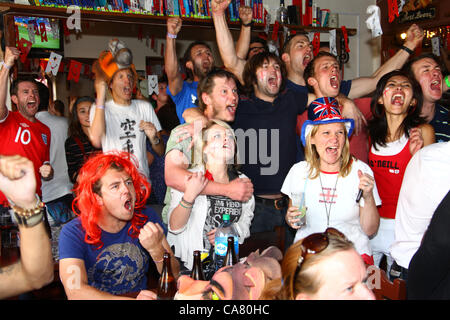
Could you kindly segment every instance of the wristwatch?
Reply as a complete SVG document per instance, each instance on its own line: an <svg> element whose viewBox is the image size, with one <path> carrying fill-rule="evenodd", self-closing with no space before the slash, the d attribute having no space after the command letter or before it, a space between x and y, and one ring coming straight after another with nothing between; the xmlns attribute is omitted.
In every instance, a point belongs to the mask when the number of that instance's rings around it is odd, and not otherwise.
<svg viewBox="0 0 450 320"><path fill-rule="evenodd" d="M44 203L40 201L39 195L36 195L36 204L34 208L28 209L24 209L16 205L11 201L10 201L17 224L28 228L32 227L40 223L44 218Z"/></svg>

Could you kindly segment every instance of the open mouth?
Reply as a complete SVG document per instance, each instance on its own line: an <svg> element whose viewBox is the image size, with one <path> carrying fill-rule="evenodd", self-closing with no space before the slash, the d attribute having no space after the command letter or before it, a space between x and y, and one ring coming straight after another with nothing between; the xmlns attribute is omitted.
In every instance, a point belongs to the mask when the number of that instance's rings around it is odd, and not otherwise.
<svg viewBox="0 0 450 320"><path fill-rule="evenodd" d="M278 87L278 81L276 76L270 76L268 79L268 84L273 87Z"/></svg>
<svg viewBox="0 0 450 320"><path fill-rule="evenodd" d="M127 199L129 200L126 200L124 204L124 208L129 211L133 210L132 209L132 203L131 199Z"/></svg>
<svg viewBox="0 0 450 320"><path fill-rule="evenodd" d="M303 59L303 66L306 67L311 60L312 59L311 55L307 54L309 55L305 55L305 57Z"/></svg>
<svg viewBox="0 0 450 320"><path fill-rule="evenodd" d="M334 89L338 89L339 85L339 82L336 76L332 76L330 79L330 84Z"/></svg>
<svg viewBox="0 0 450 320"><path fill-rule="evenodd" d="M391 99L391 103L394 105L396 105L403 106L405 98L403 94L398 93L398 94L393 95Z"/></svg>
<svg viewBox="0 0 450 320"><path fill-rule="evenodd" d="M328 147L325 149L327 154L331 154L333 155L337 154L338 150L338 147L336 146L330 146L332 147Z"/></svg>
<svg viewBox="0 0 450 320"><path fill-rule="evenodd" d="M226 108L227 111L234 115L236 111L236 104L230 104L232 105L228 105Z"/></svg>
<svg viewBox="0 0 450 320"><path fill-rule="evenodd" d="M441 81L439 80L434 80L432 81L430 86L431 90L441 90Z"/></svg>

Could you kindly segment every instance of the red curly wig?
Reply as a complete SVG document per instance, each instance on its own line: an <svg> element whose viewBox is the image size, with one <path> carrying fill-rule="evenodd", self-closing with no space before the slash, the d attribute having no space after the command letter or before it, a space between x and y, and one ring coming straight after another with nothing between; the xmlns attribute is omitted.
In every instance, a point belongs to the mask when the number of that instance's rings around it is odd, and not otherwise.
<svg viewBox="0 0 450 320"><path fill-rule="evenodd" d="M105 174L108 169L115 169L119 171L123 170L129 174L132 179L136 195L135 210L128 233L132 238L137 238L139 234L139 230L147 221L147 216L141 213L145 205L151 190L150 185L145 176L138 171L138 162L134 155L124 152L110 152L106 153L100 153L90 158L83 166L80 170L76 184L74 188L75 198L72 205L73 210L80 218L82 226L86 233L85 238L85 242L89 244L98 245L98 250L104 245L101 241L101 229L98 225L98 221L101 213L101 208L96 200L95 194L99 194L101 186L100 180Z"/></svg>

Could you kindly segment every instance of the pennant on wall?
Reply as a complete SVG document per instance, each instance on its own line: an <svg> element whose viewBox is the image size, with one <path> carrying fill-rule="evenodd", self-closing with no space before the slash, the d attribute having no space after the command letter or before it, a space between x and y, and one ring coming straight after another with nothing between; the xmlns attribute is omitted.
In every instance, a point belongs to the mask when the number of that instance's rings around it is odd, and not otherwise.
<svg viewBox="0 0 450 320"><path fill-rule="evenodd" d="M394 22L392 21L396 18L394 17L399 17L398 3L397 0L388 0L388 5L389 23Z"/></svg>
<svg viewBox="0 0 450 320"><path fill-rule="evenodd" d="M47 33L45 23L41 22L39 25L39 27L41 38L41 42L48 42Z"/></svg>
<svg viewBox="0 0 450 320"><path fill-rule="evenodd" d="M343 35L343 36L345 43L345 50L347 53L351 51L350 50L348 44L348 35L347 30L345 26L342 26L341 28Z"/></svg>
<svg viewBox="0 0 450 320"><path fill-rule="evenodd" d="M49 73L50 72L55 76L57 75L62 58L62 56L53 52L51 52L47 65L45 69L45 73Z"/></svg>
<svg viewBox="0 0 450 320"><path fill-rule="evenodd" d="M80 75L82 66L82 63L72 60L71 59L70 63L67 80L73 80L78 83Z"/></svg>
<svg viewBox="0 0 450 320"><path fill-rule="evenodd" d="M21 53L20 56L20 60L23 64L26 60L29 52L31 50L32 44L31 42L23 38L21 38L18 43L18 48Z"/></svg>
<svg viewBox="0 0 450 320"><path fill-rule="evenodd" d="M315 33L314 34L312 43L313 47L313 53L315 57L319 52L320 46L320 34L321 33L317 32Z"/></svg>
<svg viewBox="0 0 450 320"><path fill-rule="evenodd" d="M153 94L159 95L158 80L158 76L156 75L148 75L148 93L150 97Z"/></svg>

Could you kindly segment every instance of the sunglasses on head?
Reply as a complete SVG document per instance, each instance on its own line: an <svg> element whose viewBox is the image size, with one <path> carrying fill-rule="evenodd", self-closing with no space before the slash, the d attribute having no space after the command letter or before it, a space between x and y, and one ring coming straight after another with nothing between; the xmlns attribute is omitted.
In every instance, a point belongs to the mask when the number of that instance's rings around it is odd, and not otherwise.
<svg viewBox="0 0 450 320"><path fill-rule="evenodd" d="M302 253L299 258L297 264L293 279L294 284L302 266L307 254L316 254L321 252L327 248L329 243L329 235L343 239L347 240L346 236L341 232L335 228L329 227L322 233L315 233L308 236L303 240L301 245Z"/></svg>

